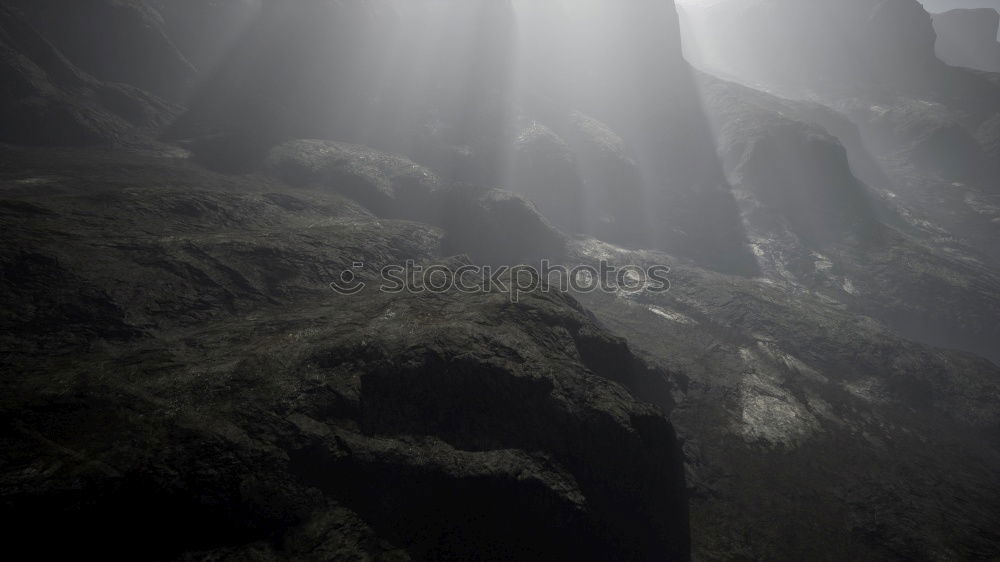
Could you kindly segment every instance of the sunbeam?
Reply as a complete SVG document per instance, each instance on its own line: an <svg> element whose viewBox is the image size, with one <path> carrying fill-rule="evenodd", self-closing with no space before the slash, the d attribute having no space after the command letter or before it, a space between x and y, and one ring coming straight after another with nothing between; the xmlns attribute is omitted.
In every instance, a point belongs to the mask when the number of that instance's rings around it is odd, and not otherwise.
<svg viewBox="0 0 1000 562"><path fill-rule="evenodd" d="M0 525L5 559L242 561L461 560L489 562L759 560L1000 560L1000 40L1000 0L0 0Z"/></svg>

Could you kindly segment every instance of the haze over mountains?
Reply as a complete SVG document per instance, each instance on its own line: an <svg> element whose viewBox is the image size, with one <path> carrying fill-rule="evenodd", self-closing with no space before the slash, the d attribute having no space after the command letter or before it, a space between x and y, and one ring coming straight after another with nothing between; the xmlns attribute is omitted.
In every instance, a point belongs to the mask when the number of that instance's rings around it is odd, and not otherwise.
<svg viewBox="0 0 1000 562"><path fill-rule="evenodd" d="M115 559L249 560L476 560L990 559L1000 556L1000 439L1000 84L988 38L994 11L932 16L915 0L612 1L430 0L0 1L0 215L6 239L0 250L2 517L13 546L44 555L95 553ZM382 268L408 263L440 267L537 265L543 259L562 266L670 266L670 291L562 291L542 285L513 300L501 291L379 291ZM345 271L367 285L357 295L334 292Z"/></svg>
<svg viewBox="0 0 1000 562"><path fill-rule="evenodd" d="M940 13L948 10L957 9L991 8L995 9L999 7L996 0L919 0L928 12L935 13Z"/></svg>
<svg viewBox="0 0 1000 562"><path fill-rule="evenodd" d="M1000 29L1000 13L990 7L989 8L951 10L932 16L937 35L936 52L941 60L953 65L995 72L1000 70L1000 41L996 38Z"/></svg>

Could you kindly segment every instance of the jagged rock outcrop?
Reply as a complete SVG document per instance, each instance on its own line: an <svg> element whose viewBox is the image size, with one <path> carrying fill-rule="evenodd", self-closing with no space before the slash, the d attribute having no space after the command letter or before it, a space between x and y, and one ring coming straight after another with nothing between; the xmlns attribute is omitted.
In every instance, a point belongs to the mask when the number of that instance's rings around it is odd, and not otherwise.
<svg viewBox="0 0 1000 562"><path fill-rule="evenodd" d="M567 295L537 291L521 294L517 304L503 291L431 293L418 282L405 292L380 292L378 271L387 264L442 263L442 230L417 223L377 219L359 206L328 191L295 190L254 175L235 178L205 172L186 163L119 153L65 153L55 160L50 153L7 148L2 161L19 163L0 174L4 195L0 210L12 236L0 252L3 276L3 377L0 410L5 459L0 466L0 517L16 545L47 555L100 552L103 557L285 560L357 556L381 559L689 559L689 541L682 458L673 430L661 410L633 398L632 391L667 409L672 405L667 373L647 366ZM357 279L370 283L363 295L338 295L328 286L360 260ZM31 173L41 163L57 177L41 180ZM167 188L158 180L164 172L173 179ZM483 195L500 207L502 197Z"/></svg>
<svg viewBox="0 0 1000 562"><path fill-rule="evenodd" d="M686 6L684 24L690 44L689 50L702 66L752 84L762 84L790 96L825 101L857 96L872 104L892 104L894 97L936 102L953 107L964 114L963 126L969 127L1000 108L995 86L987 77L945 65L935 56L934 47L936 37L931 17L916 0L851 0L834 3L817 1L765 0L744 5L729 1L703 7L692 5Z"/></svg>
<svg viewBox="0 0 1000 562"><path fill-rule="evenodd" d="M265 170L293 185L331 188L351 199L359 202L378 216L432 222L439 219L436 201L443 184L442 180L429 170L407 159L361 146L320 140L298 140L284 143L272 149L264 163Z"/></svg>
<svg viewBox="0 0 1000 562"><path fill-rule="evenodd" d="M950 10L946 12L933 15L933 25L937 35L936 52L941 60L949 64L993 72L1000 72L1000 42L997 37L1000 26L1000 14L996 10L984 8L978 9Z"/></svg>
<svg viewBox="0 0 1000 562"><path fill-rule="evenodd" d="M76 66L103 81L124 83L146 90L171 101L180 102L192 91L196 80L196 70L177 48L165 32L162 17L142 0L80 0L69 2L58 0L5 0L6 4L22 11L32 26Z"/></svg>
<svg viewBox="0 0 1000 562"><path fill-rule="evenodd" d="M889 2L857 0L832 3L767 0L738 7L738 3L725 2L711 6L688 4L685 10L691 52L701 57L700 64L726 72L731 77L790 99L817 103L850 120L860 135L859 139L829 119L813 120L833 133L847 146L854 173L865 181L890 213L880 213L885 221L928 243L934 250L960 257L967 263L1000 263L992 238L998 216L992 203L1000 172L992 123L1000 112L1000 84L993 74L946 65L927 52L934 36L929 14L910 0Z"/></svg>
<svg viewBox="0 0 1000 562"><path fill-rule="evenodd" d="M177 110L152 95L129 85L103 83L79 70L45 39L36 33L18 11L6 5L0 5L0 82L0 141L26 144L59 145L119 144L133 142L143 137L148 138L166 123Z"/></svg>
<svg viewBox="0 0 1000 562"><path fill-rule="evenodd" d="M774 113L740 105L739 97L727 99L724 85L711 92L706 92L706 104L712 107L720 121L719 138L720 151L734 185L750 200L742 202L750 214L762 209L771 218L759 217L765 223L775 220L787 223L789 228L807 244L818 249L832 242L840 242L850 238L863 239L878 229L878 222L866 187L852 174L845 150L836 139L821 129ZM764 227L751 217L750 222L756 227Z"/></svg>
<svg viewBox="0 0 1000 562"><path fill-rule="evenodd" d="M851 128L810 103L782 99L704 75L700 80L710 120L761 270L772 280L822 291L860 313L878 319L900 333L923 342L971 351L993 359L997 358L990 340L1000 335L990 318L1000 307L994 291L972 288L994 286L1000 290L1000 278L970 260L959 259L920 237L908 223L907 216L878 196L880 183L867 185L854 175L854 164L866 165L863 144L850 153L819 125L830 126L851 141ZM954 160L976 148L974 140L971 148L953 143L931 149L928 143L915 143L911 151L926 150L921 167L931 173L966 173ZM925 103L914 108L919 115L926 111ZM887 182L888 178L876 174L872 179ZM925 138L910 131L907 138Z"/></svg>
<svg viewBox="0 0 1000 562"><path fill-rule="evenodd" d="M451 254L467 254L479 263L511 265L538 264L542 259L557 260L564 256L565 237L525 198L508 191L443 180L434 172L403 157L361 146L329 141L301 140L287 142L272 149L263 167L267 172L291 184L333 191L357 201L380 217L426 222L443 227L447 234L444 242Z"/></svg>
<svg viewBox="0 0 1000 562"><path fill-rule="evenodd" d="M601 33L589 34L572 29L573 18L568 18L567 37L579 36L570 44L575 56L587 62L587 70L569 82L575 90L567 95L584 112L606 123L625 141L637 163L641 181L641 212L627 219L637 224L631 231L645 237L630 241L635 246L661 248L722 270L744 274L755 272L732 194L714 150L714 145L690 66L683 59L678 15L672 3L645 0L637 2L593 2L584 4L594 11L588 14L606 26ZM562 30L558 25L550 33Z"/></svg>
<svg viewBox="0 0 1000 562"><path fill-rule="evenodd" d="M910 72L919 72L937 64L935 53L935 34L932 22L927 12L917 0L880 0L874 4L861 30L863 42L861 46L869 55L874 55L875 63L880 70L894 74L892 66L902 66L901 72L904 77ZM861 5L866 7L872 2L862 2Z"/></svg>

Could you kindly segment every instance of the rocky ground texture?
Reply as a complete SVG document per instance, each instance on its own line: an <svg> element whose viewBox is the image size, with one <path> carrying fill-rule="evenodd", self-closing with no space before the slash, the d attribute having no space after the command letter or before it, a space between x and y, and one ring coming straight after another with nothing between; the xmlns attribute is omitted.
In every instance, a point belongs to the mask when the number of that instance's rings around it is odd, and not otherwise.
<svg viewBox="0 0 1000 562"><path fill-rule="evenodd" d="M430 264L441 260L445 231L423 224L382 219L335 193L293 189L261 177L221 177L168 157L70 151L57 154L4 148L2 219L9 239L2 252L4 461L0 467L4 518L15 543L49 555L85 551L128 557L214 559L539 559L616 559L685 558L689 550L686 494L679 443L662 410L635 399L628 389L641 390L668 375L644 364L568 295L538 293L511 304L507 294L337 294L327 285L362 260L370 282L382 266L410 259ZM51 531L60 541L41 541Z"/></svg>

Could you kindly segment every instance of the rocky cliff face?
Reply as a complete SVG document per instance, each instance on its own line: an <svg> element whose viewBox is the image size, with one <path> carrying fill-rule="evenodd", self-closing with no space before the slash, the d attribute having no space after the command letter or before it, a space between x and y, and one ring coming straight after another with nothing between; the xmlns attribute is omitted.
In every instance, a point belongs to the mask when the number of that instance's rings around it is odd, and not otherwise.
<svg viewBox="0 0 1000 562"><path fill-rule="evenodd" d="M968 259L955 258L972 252L967 248L951 253L913 228L912 219L886 201L876 188L891 181L877 171L862 174L873 184L862 182L854 171L876 166L861 146L849 151L823 127L838 132L848 142L860 142L847 119L813 104L778 98L704 75L701 80L706 108L759 265L767 277L802 288L823 292L859 312L878 319L901 333L925 342L965 349L996 359L991 340L999 336L990 317L1000 306L993 289L983 292L968 289L979 284L1000 288L1000 281L993 272Z"/></svg>
<svg viewBox="0 0 1000 562"><path fill-rule="evenodd" d="M856 172L902 216L901 222L957 252L973 254L969 259L996 262L996 255L984 241L984 233L992 231L994 215L986 202L994 196L1000 163L995 156L995 137L991 125L1000 113L998 82L988 74L949 66L937 60L928 49L934 38L929 16L914 2L860 2L832 3L799 3L779 9L779 2L762 2L746 6L743 12L729 10L735 3L706 8L689 5L685 12L691 52L704 63L748 84L762 85L783 97L817 103L851 121L859 133L836 132L852 156L853 163L868 162ZM831 25L809 31L806 38L797 36L792 30L810 30L809 25L830 21L844 22L851 17L852 25ZM752 35L771 38L759 48L748 41Z"/></svg>
<svg viewBox="0 0 1000 562"><path fill-rule="evenodd" d="M68 3L57 0L6 0L6 4L22 11L30 24L76 66L103 81L127 83L175 102L181 101L195 88L196 70L177 48L166 34L161 16L141 0L82 0Z"/></svg>
<svg viewBox="0 0 1000 562"><path fill-rule="evenodd" d="M133 86L104 83L83 72L66 59L60 51L35 31L19 11L5 4L0 6L0 77L4 84L0 94L0 141L20 143L62 145L115 144L134 142L144 137L148 138L165 125L178 109Z"/></svg>
<svg viewBox="0 0 1000 562"><path fill-rule="evenodd" d="M950 10L933 16L934 27L937 35L936 52L940 59L949 64L993 72L1000 72L1000 41L996 38L1000 27L1000 13L991 9L970 9L968 10Z"/></svg>
<svg viewBox="0 0 1000 562"><path fill-rule="evenodd" d="M761 105L770 102L736 86L705 79L705 104L716 125L716 136L721 156L734 184L750 199L746 206L770 209L774 216L788 222L790 229L809 246L819 250L832 242L854 237L863 239L877 229L878 222L866 187L854 177L845 150L838 140L821 128L782 113L779 104L774 110ZM750 225L759 226L759 221L750 219Z"/></svg>

